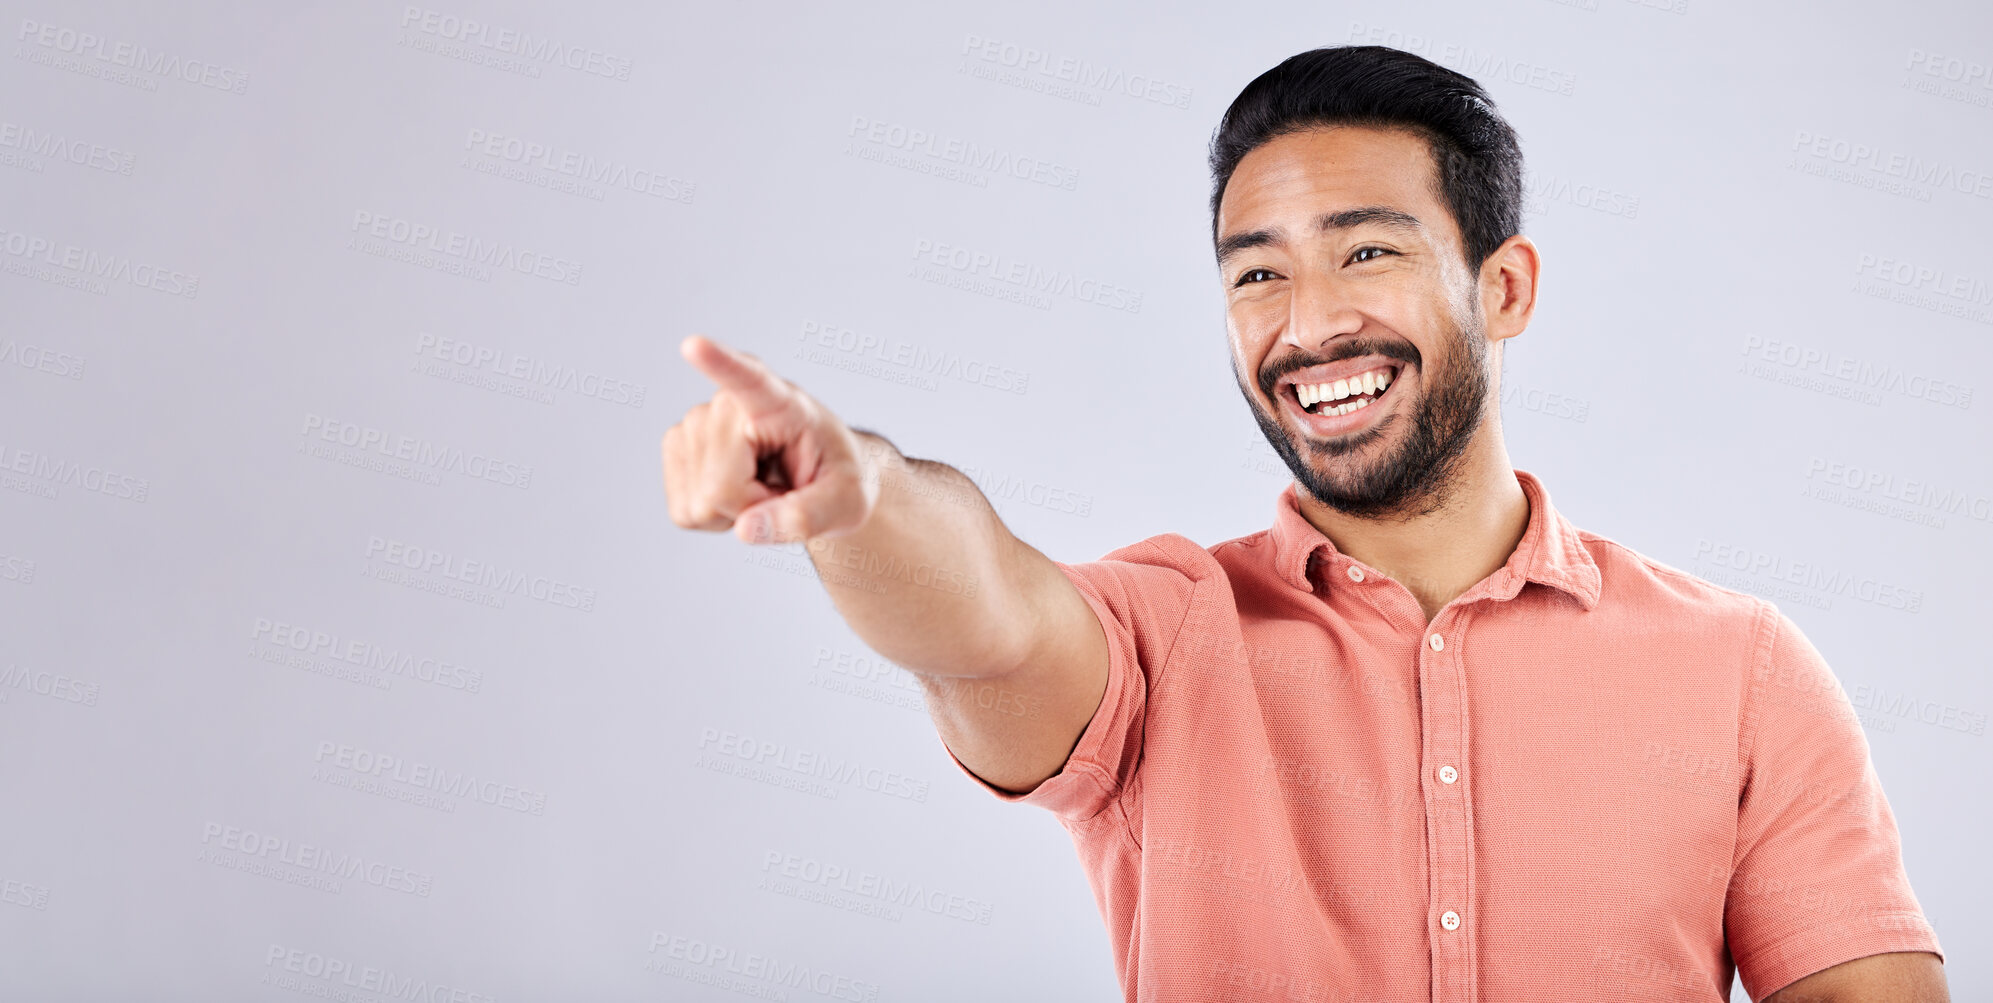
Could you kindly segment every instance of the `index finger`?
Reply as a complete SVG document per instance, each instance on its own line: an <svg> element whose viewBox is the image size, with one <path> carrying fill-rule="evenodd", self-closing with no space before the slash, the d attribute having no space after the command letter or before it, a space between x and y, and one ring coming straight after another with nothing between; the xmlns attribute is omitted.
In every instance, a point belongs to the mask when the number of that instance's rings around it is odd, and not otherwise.
<svg viewBox="0 0 1993 1003"><path fill-rule="evenodd" d="M740 397L750 414L776 409L786 403L785 389L777 376L758 360L699 335L690 335L681 342L681 354L717 386Z"/></svg>

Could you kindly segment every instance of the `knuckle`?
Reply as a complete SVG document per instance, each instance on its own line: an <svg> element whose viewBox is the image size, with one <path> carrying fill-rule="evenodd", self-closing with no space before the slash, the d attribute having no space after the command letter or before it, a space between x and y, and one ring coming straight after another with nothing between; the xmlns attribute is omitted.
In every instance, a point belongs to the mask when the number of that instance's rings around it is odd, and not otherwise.
<svg viewBox="0 0 1993 1003"><path fill-rule="evenodd" d="M732 524L733 519L709 498L688 506L687 514L691 528L706 530L724 530Z"/></svg>

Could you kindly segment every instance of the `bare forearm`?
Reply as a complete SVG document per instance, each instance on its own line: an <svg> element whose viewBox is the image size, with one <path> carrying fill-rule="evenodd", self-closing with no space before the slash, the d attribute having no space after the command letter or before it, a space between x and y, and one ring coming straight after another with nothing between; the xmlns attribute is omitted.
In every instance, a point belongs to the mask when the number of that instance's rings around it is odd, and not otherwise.
<svg viewBox="0 0 1993 1003"><path fill-rule="evenodd" d="M1014 537L969 477L941 462L904 457L887 439L874 433L854 429L879 476L878 504L863 524L846 534L809 540L807 550L837 608L851 628L874 650L911 670L941 676L995 676L1015 666L1028 635L1020 618L1024 606L1013 585L1021 568L1046 559Z"/></svg>
<svg viewBox="0 0 1993 1003"><path fill-rule="evenodd" d="M1888 952L1852 960L1812 974L1766 997L1763 1003L1947 1003L1950 999L1942 962L1937 955L1926 952Z"/></svg>

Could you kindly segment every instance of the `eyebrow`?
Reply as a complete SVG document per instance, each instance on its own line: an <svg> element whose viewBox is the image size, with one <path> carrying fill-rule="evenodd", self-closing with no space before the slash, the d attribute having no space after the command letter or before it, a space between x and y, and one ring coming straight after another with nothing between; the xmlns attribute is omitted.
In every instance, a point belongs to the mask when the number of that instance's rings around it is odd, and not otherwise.
<svg viewBox="0 0 1993 1003"><path fill-rule="evenodd" d="M1366 206L1328 212L1316 219L1316 232L1347 229L1368 225L1411 234L1424 234L1423 224L1412 214L1386 206ZM1221 268L1230 258L1243 251L1255 247L1283 244L1286 238L1285 229L1275 226L1231 234L1216 243L1217 261Z"/></svg>

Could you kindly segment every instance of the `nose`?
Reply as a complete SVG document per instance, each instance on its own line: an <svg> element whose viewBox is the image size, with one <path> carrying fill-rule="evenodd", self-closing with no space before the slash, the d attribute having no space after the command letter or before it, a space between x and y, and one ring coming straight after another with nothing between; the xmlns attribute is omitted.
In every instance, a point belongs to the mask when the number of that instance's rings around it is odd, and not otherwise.
<svg viewBox="0 0 1993 1003"><path fill-rule="evenodd" d="M1319 354L1330 341L1339 336L1356 333L1363 326L1363 318L1337 279L1314 268L1302 267L1290 281L1289 316L1283 331L1282 340L1310 354Z"/></svg>

